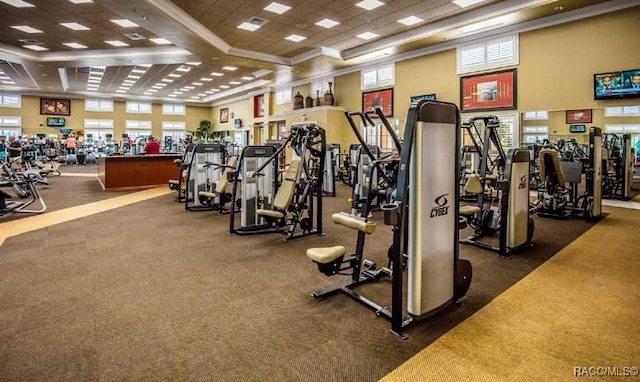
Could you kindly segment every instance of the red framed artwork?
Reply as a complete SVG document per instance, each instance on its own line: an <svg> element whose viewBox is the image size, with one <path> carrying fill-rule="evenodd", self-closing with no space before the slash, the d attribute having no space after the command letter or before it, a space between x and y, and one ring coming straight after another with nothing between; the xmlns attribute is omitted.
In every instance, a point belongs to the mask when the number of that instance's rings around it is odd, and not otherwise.
<svg viewBox="0 0 640 382"><path fill-rule="evenodd" d="M592 123L592 109L583 109L579 110L566 110L566 124L587 123Z"/></svg>
<svg viewBox="0 0 640 382"><path fill-rule="evenodd" d="M70 116L70 109L71 101L68 99L58 99L40 98L40 115L55 115Z"/></svg>
<svg viewBox="0 0 640 382"><path fill-rule="evenodd" d="M263 117L264 115L264 93L263 95L259 95L254 97L254 117Z"/></svg>
<svg viewBox="0 0 640 382"><path fill-rule="evenodd" d="M363 113L365 112L374 110L374 108L378 107L382 108L383 112L386 117L390 117L393 116L393 88L366 92L362 92L362 109Z"/></svg>
<svg viewBox="0 0 640 382"><path fill-rule="evenodd" d="M508 70L484 74L462 77L460 79L460 107L463 112L480 110L484 111L495 110L507 110L516 109L517 105L516 101L517 95L517 69Z"/></svg>

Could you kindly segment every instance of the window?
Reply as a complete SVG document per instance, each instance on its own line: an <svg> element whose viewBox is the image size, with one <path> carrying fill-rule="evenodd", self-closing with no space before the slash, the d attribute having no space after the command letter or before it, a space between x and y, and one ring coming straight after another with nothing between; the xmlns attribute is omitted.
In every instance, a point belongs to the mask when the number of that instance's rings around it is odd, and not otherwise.
<svg viewBox="0 0 640 382"><path fill-rule="evenodd" d="M517 142L518 133L518 115L507 114L503 115L496 115L500 121L500 127L496 130L504 151L506 153L511 149L520 146ZM472 145L470 138L467 134L466 129L463 129L463 145ZM476 127L484 140L484 125L478 121ZM466 122L474 116L465 116L461 119Z"/></svg>
<svg viewBox="0 0 640 382"><path fill-rule="evenodd" d="M395 85L395 65L394 63L386 65L368 69L361 71L361 90L391 86Z"/></svg>
<svg viewBox="0 0 640 382"><path fill-rule="evenodd" d="M85 119L84 122L84 126L85 130L88 129L98 129L96 128L105 129L113 129L114 123L112 119Z"/></svg>
<svg viewBox="0 0 640 382"><path fill-rule="evenodd" d="M287 104L292 102L292 89L290 88L286 88L288 89L276 90L275 95L275 103L276 105L280 105Z"/></svg>
<svg viewBox="0 0 640 382"><path fill-rule="evenodd" d="M13 128L0 126L0 136L11 137L9 136L19 137L21 134L21 128Z"/></svg>
<svg viewBox="0 0 640 382"><path fill-rule="evenodd" d="M151 103L149 102L135 102L127 101L126 104L126 113L132 113L151 114Z"/></svg>
<svg viewBox="0 0 640 382"><path fill-rule="evenodd" d="M531 112L524 112L523 115L523 120L548 120L548 112L546 111L533 111Z"/></svg>
<svg viewBox="0 0 640 382"><path fill-rule="evenodd" d="M621 107L605 107L605 117L625 117L640 116L640 106L625 106Z"/></svg>
<svg viewBox="0 0 640 382"><path fill-rule="evenodd" d="M623 134L640 134L640 124L606 124L604 133Z"/></svg>
<svg viewBox="0 0 640 382"><path fill-rule="evenodd" d="M162 121L162 136L163 142L168 136L172 136L173 141L178 141L186 138L186 122L180 121Z"/></svg>
<svg viewBox="0 0 640 382"><path fill-rule="evenodd" d="M394 143L392 138L388 131L381 122L377 119L373 119L374 126L366 125L368 126L362 126L361 130L363 133L364 138L367 144L372 145L379 147L381 152L385 153L389 153L394 147ZM396 135L399 135L399 131L396 127ZM392 120L390 122L392 123L396 120Z"/></svg>
<svg viewBox="0 0 640 382"><path fill-rule="evenodd" d="M107 141L108 136L110 141L111 140L113 139L113 129L103 129L89 128L85 128L84 130L84 134L87 139L92 139L96 141L100 139ZM91 135L91 138L89 138L89 135Z"/></svg>
<svg viewBox="0 0 640 382"><path fill-rule="evenodd" d="M523 145L529 145L534 144L537 142L541 142L544 140L549 138L548 131L548 126L524 126L523 129L523 136L522 141Z"/></svg>
<svg viewBox="0 0 640 382"><path fill-rule="evenodd" d="M7 94L0 94L0 107L21 108L21 96L19 95Z"/></svg>
<svg viewBox="0 0 640 382"><path fill-rule="evenodd" d="M3 127L21 127L21 117L17 116L0 116L0 126Z"/></svg>
<svg viewBox="0 0 640 382"><path fill-rule="evenodd" d="M114 106L113 100L105 99L85 99L85 111L102 112L113 112Z"/></svg>
<svg viewBox="0 0 640 382"><path fill-rule="evenodd" d="M162 113L164 115L185 115L186 111L185 105L179 104L163 104Z"/></svg>
<svg viewBox="0 0 640 382"><path fill-rule="evenodd" d="M133 140L140 136L146 136L151 135L152 131L152 121L129 120L125 120L125 133Z"/></svg>
<svg viewBox="0 0 640 382"><path fill-rule="evenodd" d="M316 92L319 92L319 96L321 97L329 91L329 82L333 82L333 78L324 81L312 83L311 86L311 96L315 98L318 93Z"/></svg>
<svg viewBox="0 0 640 382"><path fill-rule="evenodd" d="M518 34L504 36L457 47L457 73L460 74L500 68L503 67L517 65L519 61L518 46Z"/></svg>

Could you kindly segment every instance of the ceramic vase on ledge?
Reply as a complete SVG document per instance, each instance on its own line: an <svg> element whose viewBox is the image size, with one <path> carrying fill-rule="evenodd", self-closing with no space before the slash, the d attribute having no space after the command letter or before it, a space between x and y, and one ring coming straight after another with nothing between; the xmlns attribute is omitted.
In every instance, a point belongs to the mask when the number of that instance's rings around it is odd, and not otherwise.
<svg viewBox="0 0 640 382"><path fill-rule="evenodd" d="M304 107L306 108L310 108L313 107L313 99L309 94L305 99L304 103Z"/></svg>
<svg viewBox="0 0 640 382"><path fill-rule="evenodd" d="M293 110L301 109L304 108L304 98L298 91L297 93L293 98Z"/></svg>
<svg viewBox="0 0 640 382"><path fill-rule="evenodd" d="M332 82L329 82L328 85L329 86L329 90L324 94L323 105L329 106L333 106L335 101L334 98L334 96L332 92Z"/></svg>
<svg viewBox="0 0 640 382"><path fill-rule="evenodd" d="M319 95L319 90L316 90L316 95L315 106L317 107L321 106L321 103Z"/></svg>

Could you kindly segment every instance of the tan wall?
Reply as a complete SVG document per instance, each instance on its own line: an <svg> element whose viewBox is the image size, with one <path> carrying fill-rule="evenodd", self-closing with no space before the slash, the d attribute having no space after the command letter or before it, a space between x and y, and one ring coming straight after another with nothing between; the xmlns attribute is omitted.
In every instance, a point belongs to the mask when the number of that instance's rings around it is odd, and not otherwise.
<svg viewBox="0 0 640 382"><path fill-rule="evenodd" d="M84 122L85 118L98 119L114 119L114 138L120 137L125 129L125 120L152 120L152 134L162 137L162 121L185 121L187 131L196 130L201 119L209 119L211 110L207 107L186 106L186 116L168 116L162 115L162 104L152 104L152 114L125 113L125 101L114 101L114 112L84 112L84 99L71 99L71 116L65 116L65 127L79 132L84 130ZM51 128L46 126L47 115L40 115L40 97L30 96L22 96L22 109L6 108L0 108L0 115L18 115L22 117L23 135L43 134L59 134L58 128Z"/></svg>

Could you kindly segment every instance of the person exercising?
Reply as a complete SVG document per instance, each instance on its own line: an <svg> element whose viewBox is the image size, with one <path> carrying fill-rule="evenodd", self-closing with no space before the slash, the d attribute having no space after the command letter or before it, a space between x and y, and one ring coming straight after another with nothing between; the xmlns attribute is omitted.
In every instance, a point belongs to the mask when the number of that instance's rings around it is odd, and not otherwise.
<svg viewBox="0 0 640 382"><path fill-rule="evenodd" d="M392 161L386 164L385 169L389 182L387 186L385 194L387 203L392 202L395 198L395 194L397 187L397 179L400 159L400 155L398 149L394 148L391 153L390 158Z"/></svg>
<svg viewBox="0 0 640 382"><path fill-rule="evenodd" d="M11 164L15 163L16 167L18 171L22 171L21 161L20 160L23 149L21 143L17 140L15 136L9 136L9 143L7 147L8 150L9 162Z"/></svg>
<svg viewBox="0 0 640 382"><path fill-rule="evenodd" d="M150 135L146 144L143 150L144 155L145 154L159 154L160 152L160 145L154 137Z"/></svg>

